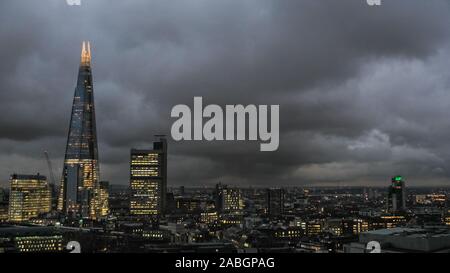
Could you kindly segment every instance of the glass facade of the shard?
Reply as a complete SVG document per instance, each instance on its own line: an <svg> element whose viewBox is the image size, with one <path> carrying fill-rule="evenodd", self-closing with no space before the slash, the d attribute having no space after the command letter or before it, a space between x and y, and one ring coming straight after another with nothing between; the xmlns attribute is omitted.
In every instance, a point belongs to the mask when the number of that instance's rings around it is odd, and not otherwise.
<svg viewBox="0 0 450 273"><path fill-rule="evenodd" d="M104 203L100 199L98 152L95 112L92 74L91 65L91 52L89 43L83 43L81 58L77 83L74 96L69 130L64 163L58 207L60 211L70 217L95 219L105 216L103 212L108 210L100 206Z"/></svg>

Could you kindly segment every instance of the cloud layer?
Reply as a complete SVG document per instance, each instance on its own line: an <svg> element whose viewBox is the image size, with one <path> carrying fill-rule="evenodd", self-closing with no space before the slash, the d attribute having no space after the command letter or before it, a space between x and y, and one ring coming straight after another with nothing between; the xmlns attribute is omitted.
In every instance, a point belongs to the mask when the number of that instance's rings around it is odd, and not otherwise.
<svg viewBox="0 0 450 273"><path fill-rule="evenodd" d="M280 104L280 147L277 152L260 153L258 143L240 142L169 142L169 185L210 185L220 181L231 184L252 185L385 185L391 175L402 174L413 185L449 184L450 179L450 122L448 118L450 77L450 3L445 0L407 0L385 1L381 7L368 7L363 0L245 0L212 1L208 0L175 0L83 1L81 7L67 6L63 0L33 1L2 0L0 4L0 48L2 59L0 66L0 185L6 186L10 173L48 173L42 150L49 150L57 177L60 175L79 58L81 41L90 40L93 46L94 64L94 83L102 178L117 184L127 184L129 151L133 147L150 147L155 134L170 134L170 109L177 104L193 105L193 96L203 96L204 104Z"/></svg>

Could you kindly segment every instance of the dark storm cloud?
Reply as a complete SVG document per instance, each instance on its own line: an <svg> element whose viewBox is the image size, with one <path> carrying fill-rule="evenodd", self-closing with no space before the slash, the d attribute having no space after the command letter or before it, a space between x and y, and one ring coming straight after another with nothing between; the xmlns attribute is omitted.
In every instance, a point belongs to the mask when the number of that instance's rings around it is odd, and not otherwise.
<svg viewBox="0 0 450 273"><path fill-rule="evenodd" d="M447 110L450 106L448 61L450 57L450 8L447 0L386 0L381 7L371 8L361 0L286 0L212 1L208 0L158 1L140 0L118 1L82 1L82 7L68 7L63 0L23 1L4 0L0 5L0 49L2 53L0 67L0 174L4 183L12 172L47 172L42 150L49 149L58 176L61 168L81 41L90 39L93 45L95 93L102 178L117 183L127 184L129 151L130 147L149 147L155 133L170 133L170 109L177 104L192 105L193 95L203 95L205 104L280 104L281 136L280 148L277 152L261 153L257 143L230 142L224 143L170 143L169 184L201 185L218 182L265 185L271 184L318 185L331 183L364 184L384 183L392 174L401 173L417 184L449 183L450 146L447 139L450 134Z"/></svg>

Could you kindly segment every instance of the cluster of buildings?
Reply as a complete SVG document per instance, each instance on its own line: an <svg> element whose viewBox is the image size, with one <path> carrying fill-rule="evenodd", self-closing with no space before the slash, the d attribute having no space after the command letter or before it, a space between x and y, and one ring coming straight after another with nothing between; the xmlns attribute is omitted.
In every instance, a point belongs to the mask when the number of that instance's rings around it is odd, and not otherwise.
<svg viewBox="0 0 450 273"><path fill-rule="evenodd" d="M383 252L450 252L450 212L448 208L448 190L435 188L410 188L407 193L403 177L394 177L387 188L267 188L235 187L219 183L214 187L191 188L181 187L167 187L165 179L159 174L165 172L164 160L168 145L163 140L156 141L152 150L132 150L130 164L130 186L107 186L108 212L106 217L95 219L69 216L54 209L52 191L44 177L40 175L28 176L12 175L9 192L2 190L2 204L8 204L7 217L3 217L0 226L0 252L67 252L67 242L79 241L83 252L178 253L266 253L277 252L300 253L354 253L367 252L367 243L374 241L379 242Z"/></svg>
<svg viewBox="0 0 450 273"><path fill-rule="evenodd" d="M242 188L219 183L213 188L167 187L167 140L160 135L149 149L131 149L130 154L130 170L129 185L125 187L116 186L100 179L91 64L90 43L83 43L78 79L74 97L62 175L59 184L41 174L31 175L11 174L9 189L0 189L0 252L69 252L73 250L67 243L75 241L79 243L82 252L170 252L257 253L282 252L365 252L367 243L376 239L387 252L450 252L450 214L446 189L412 189L407 193L404 179L400 176L393 177L388 188Z"/></svg>

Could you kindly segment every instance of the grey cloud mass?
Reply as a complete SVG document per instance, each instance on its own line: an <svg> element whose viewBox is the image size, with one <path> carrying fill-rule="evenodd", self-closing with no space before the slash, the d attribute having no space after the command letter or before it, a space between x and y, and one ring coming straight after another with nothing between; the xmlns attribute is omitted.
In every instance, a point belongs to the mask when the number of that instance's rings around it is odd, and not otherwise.
<svg viewBox="0 0 450 273"><path fill-rule="evenodd" d="M280 149L270 153L259 152L259 144L250 142L169 142L169 185L211 185L218 182L245 185L385 185L391 175L402 174L411 185L450 185L450 68L450 2L446 0L386 0L381 7L370 7L362 0L130 0L124 1L84 0L81 7L67 6L64 0L1 0L0 8L0 186L6 186L10 173L48 173L43 151L49 149L56 175L60 177L82 40L90 40L93 47L93 65L101 178L116 184L128 184L129 149L150 147L155 134L170 134L172 107L178 104L193 105L193 96L203 96L204 104L280 104Z"/></svg>

